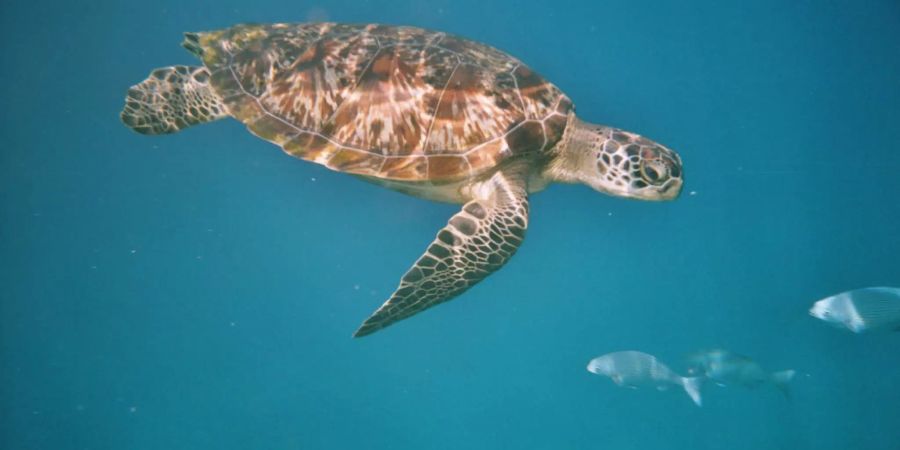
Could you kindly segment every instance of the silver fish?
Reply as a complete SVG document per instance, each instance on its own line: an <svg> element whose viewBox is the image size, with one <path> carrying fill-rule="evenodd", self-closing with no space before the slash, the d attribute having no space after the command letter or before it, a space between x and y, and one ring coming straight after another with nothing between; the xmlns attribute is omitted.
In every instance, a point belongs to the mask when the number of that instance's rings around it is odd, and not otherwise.
<svg viewBox="0 0 900 450"><path fill-rule="evenodd" d="M809 310L810 315L840 328L844 328L856 333L861 333L871 331L900 331L900 288L886 287L870 287L840 293L818 301Z"/></svg>
<svg viewBox="0 0 900 450"><path fill-rule="evenodd" d="M636 389L640 387L651 387L664 391L673 385L683 389L698 406L702 406L702 402L700 390L701 379L693 377L681 377L652 355L636 351L623 351L603 355L593 359L587 364L587 370L593 373L607 376L619 386Z"/></svg>
<svg viewBox="0 0 900 450"><path fill-rule="evenodd" d="M735 385L751 388L755 388L767 384L771 384L778 388L787 396L789 395L788 384L796 373L793 369L770 373L764 370L756 361L744 356L720 349L696 352L688 358L693 367L690 374L698 373L722 386Z"/></svg>

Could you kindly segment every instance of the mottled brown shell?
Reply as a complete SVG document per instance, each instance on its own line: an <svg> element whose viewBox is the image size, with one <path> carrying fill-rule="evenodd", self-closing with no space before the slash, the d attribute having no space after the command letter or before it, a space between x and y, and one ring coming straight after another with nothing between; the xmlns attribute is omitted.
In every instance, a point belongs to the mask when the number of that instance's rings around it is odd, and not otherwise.
<svg viewBox="0 0 900 450"><path fill-rule="evenodd" d="M240 25L224 30L188 36L200 44L198 52L211 73L211 84L233 116L245 123L253 133L281 146L288 154L325 165L335 170L379 178L409 181L443 181L470 177L496 166L505 157L549 150L560 140L572 105L568 97L513 57L488 46L447 34L409 27L319 23L307 24Z"/></svg>

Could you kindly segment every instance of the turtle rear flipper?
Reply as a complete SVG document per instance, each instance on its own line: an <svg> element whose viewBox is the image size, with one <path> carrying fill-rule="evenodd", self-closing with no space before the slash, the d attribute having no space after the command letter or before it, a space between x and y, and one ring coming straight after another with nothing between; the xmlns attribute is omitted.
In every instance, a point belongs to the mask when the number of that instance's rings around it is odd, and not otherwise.
<svg viewBox="0 0 900 450"><path fill-rule="evenodd" d="M122 121L133 130L143 134L166 134L176 132L191 125L213 121L228 115L224 107L209 85L209 72L205 67L171 66L154 70L147 79L129 89L123 110L120 116Z"/></svg>

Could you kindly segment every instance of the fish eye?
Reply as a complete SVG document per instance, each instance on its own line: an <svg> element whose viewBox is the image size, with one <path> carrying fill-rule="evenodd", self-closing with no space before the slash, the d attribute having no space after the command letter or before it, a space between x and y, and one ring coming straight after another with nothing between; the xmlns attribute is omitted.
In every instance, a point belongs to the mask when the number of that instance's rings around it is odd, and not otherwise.
<svg viewBox="0 0 900 450"><path fill-rule="evenodd" d="M661 160L645 160L641 162L640 170L642 177L648 184L655 185L660 185L669 179L670 176L668 168Z"/></svg>

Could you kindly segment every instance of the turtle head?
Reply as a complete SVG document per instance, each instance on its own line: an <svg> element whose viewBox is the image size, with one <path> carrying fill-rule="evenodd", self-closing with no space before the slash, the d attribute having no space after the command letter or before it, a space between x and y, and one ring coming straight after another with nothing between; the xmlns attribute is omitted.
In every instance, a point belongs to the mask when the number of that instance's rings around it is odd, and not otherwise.
<svg viewBox="0 0 900 450"><path fill-rule="evenodd" d="M575 118L571 121L561 142L558 155L550 166L550 178L556 181L585 183L598 191L619 197L655 201L673 200L680 194L683 182L682 160L674 151L639 135L614 128L586 123Z"/></svg>
<svg viewBox="0 0 900 450"><path fill-rule="evenodd" d="M680 193L683 184L682 175L682 163L677 153L657 143L638 135L613 128L602 127L599 141L595 143L592 155L594 160L593 177L587 181L596 190L618 196L645 200L660 201L676 199Z"/></svg>

